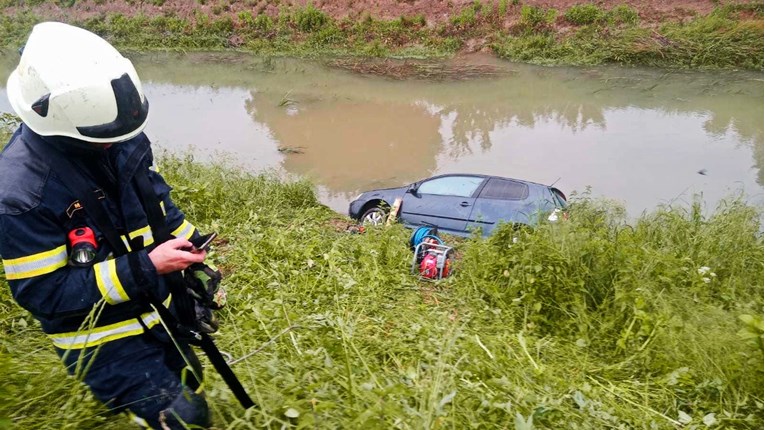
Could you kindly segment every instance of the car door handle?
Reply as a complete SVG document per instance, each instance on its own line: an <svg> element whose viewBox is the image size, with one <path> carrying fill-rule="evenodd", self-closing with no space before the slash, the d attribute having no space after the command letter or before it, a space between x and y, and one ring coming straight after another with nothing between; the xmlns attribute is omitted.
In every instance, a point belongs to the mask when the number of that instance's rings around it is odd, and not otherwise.
<svg viewBox="0 0 765 430"><path fill-rule="evenodd" d="M466 207L470 206L470 203L468 202L464 201L460 203L461 208L462 207Z"/></svg>

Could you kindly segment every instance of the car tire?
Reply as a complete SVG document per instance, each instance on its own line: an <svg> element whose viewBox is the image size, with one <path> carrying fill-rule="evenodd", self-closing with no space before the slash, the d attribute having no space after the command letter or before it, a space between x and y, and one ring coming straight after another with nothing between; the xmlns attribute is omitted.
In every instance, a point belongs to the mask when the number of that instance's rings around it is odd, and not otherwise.
<svg viewBox="0 0 765 430"><path fill-rule="evenodd" d="M377 206L369 209L363 213L360 219L360 223L367 225L383 225L387 218L390 209Z"/></svg>

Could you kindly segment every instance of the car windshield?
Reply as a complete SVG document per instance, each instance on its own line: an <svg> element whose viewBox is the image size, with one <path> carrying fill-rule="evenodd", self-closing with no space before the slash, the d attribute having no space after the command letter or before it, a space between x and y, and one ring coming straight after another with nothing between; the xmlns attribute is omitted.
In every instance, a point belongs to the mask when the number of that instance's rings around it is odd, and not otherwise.
<svg viewBox="0 0 765 430"><path fill-rule="evenodd" d="M422 183L418 189L418 193L425 194L444 195L451 196L468 197L472 196L480 184L483 182L484 178L472 176L447 176L426 181Z"/></svg>

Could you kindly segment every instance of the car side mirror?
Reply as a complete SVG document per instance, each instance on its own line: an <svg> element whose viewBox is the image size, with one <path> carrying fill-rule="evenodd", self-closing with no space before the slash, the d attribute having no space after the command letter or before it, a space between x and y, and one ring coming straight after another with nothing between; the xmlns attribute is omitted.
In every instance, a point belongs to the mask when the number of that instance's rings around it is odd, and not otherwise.
<svg viewBox="0 0 765 430"><path fill-rule="evenodd" d="M413 183L407 188L406 193L409 193L415 195L417 194L417 188L418 188L416 183Z"/></svg>

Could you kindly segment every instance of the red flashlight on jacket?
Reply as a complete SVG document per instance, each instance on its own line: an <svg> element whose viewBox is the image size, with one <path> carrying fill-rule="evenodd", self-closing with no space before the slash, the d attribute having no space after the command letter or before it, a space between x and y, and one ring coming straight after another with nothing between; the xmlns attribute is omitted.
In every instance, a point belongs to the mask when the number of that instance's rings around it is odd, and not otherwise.
<svg viewBox="0 0 765 430"><path fill-rule="evenodd" d="M94 232L88 227L80 227L74 229L69 232L68 237L69 243L71 248L70 261L72 265L79 266L87 265L95 259L97 248L97 244Z"/></svg>

